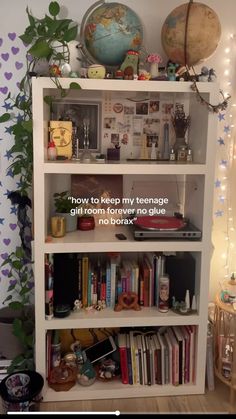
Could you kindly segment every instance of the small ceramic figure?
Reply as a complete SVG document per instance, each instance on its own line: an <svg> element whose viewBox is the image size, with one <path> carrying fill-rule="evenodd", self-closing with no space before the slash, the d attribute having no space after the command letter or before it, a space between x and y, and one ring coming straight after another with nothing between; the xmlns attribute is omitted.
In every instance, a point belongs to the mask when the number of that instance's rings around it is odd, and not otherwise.
<svg viewBox="0 0 236 419"><path fill-rule="evenodd" d="M210 82L215 82L217 77L215 73L215 71L212 67L209 71L209 75L208 80Z"/></svg>
<svg viewBox="0 0 236 419"><path fill-rule="evenodd" d="M205 66L204 66L201 68L201 72L198 78L200 82L207 82L208 80L209 75L209 71L207 67Z"/></svg>
<svg viewBox="0 0 236 419"><path fill-rule="evenodd" d="M120 69L123 73L124 74L123 78L127 80L131 80L133 79L135 74L138 74L138 63L139 53L135 51L131 50L129 50L128 52L127 50L126 56L122 64L121 65Z"/></svg>

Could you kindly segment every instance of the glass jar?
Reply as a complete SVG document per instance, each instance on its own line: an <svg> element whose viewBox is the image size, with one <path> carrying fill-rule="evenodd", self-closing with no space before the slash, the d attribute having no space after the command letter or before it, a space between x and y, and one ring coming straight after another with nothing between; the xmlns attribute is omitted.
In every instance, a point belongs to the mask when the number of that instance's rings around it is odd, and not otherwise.
<svg viewBox="0 0 236 419"><path fill-rule="evenodd" d="M184 162L187 160L187 146L185 145L186 146L182 145L184 146L180 146L177 151L177 161Z"/></svg>

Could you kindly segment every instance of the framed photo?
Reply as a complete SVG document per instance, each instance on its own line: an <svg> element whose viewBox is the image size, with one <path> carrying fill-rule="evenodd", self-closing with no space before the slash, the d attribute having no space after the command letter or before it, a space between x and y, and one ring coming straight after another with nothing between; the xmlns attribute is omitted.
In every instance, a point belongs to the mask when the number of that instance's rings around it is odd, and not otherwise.
<svg viewBox="0 0 236 419"><path fill-rule="evenodd" d="M89 148L92 152L99 152L101 147L101 102L83 101L54 101L52 104L51 119L61 121L72 121L73 129L75 129L75 134L79 140L79 148L84 149L86 145L86 140L88 140Z"/></svg>

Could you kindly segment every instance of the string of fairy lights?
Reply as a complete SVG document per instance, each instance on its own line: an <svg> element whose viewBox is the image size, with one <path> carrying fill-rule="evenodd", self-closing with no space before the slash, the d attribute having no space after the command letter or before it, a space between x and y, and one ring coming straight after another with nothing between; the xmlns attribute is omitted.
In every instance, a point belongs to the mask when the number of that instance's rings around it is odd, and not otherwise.
<svg viewBox="0 0 236 419"><path fill-rule="evenodd" d="M218 170L216 170L215 189L216 190L214 215L215 223L217 218L223 217L222 220L224 223L224 240L222 244L222 251L221 255L223 274L224 279L230 278L233 272L236 272L236 233L234 211L234 202L233 198L234 194L234 163L236 159L235 128L234 124L236 108L236 98L234 93L235 87L233 82L234 78L234 67L235 63L233 58L236 45L236 34L229 34L224 51L223 63L224 67L223 78L220 83L225 96L231 95L231 100L229 101L227 110L218 113L219 127L219 135L217 139L218 147L217 154Z"/></svg>

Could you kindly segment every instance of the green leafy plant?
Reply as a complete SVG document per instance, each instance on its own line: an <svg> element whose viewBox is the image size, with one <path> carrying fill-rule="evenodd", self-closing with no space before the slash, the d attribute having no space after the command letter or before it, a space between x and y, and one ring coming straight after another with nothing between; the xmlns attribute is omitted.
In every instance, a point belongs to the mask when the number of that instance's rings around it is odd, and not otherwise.
<svg viewBox="0 0 236 419"><path fill-rule="evenodd" d="M32 111L32 85L31 76L35 75L34 71L40 60L44 59L49 66L55 62L59 65L63 62L68 63L70 56L67 43L77 37L77 24L70 19L59 19L60 7L58 3L54 1L49 3L49 16L47 13L41 20L35 17L26 8L29 24L20 38L29 47L26 58L26 72L19 85L19 92L16 96L9 93L5 100L7 112L0 116L0 123L8 123L8 131L14 139L14 143L9 152L13 157L12 161L7 170L11 170L11 174L18 177L18 193L23 199L27 197L32 204L30 199L32 186L33 168L33 134ZM4 303L14 310L20 311L20 315L15 318L13 325L13 334L18 337L24 348L24 353L14 359L9 369L9 373L15 369L34 368L33 355L34 318L29 296L33 293L33 274L31 260L26 253L24 243L21 236L22 246L15 249L1 265L9 268L9 285ZM51 77L61 92L61 97L65 93L61 86L58 77ZM79 89L80 87L76 82L72 82L70 88ZM50 104L50 98L45 98L46 103ZM31 229L31 221L26 228ZM21 209L20 199L18 204Z"/></svg>
<svg viewBox="0 0 236 419"><path fill-rule="evenodd" d="M70 55L68 43L76 38L78 29L78 25L70 19L58 19L57 17L60 12L60 5L56 1L49 3L49 12L51 16L46 15L41 19L34 17L29 11L28 6L26 10L29 20L29 24L25 30L24 34L20 36L21 39L25 44L30 45L28 52L34 59L29 63L29 67L33 69L36 62L39 59L45 58L48 62L59 62L57 63L65 62L69 63Z"/></svg>
<svg viewBox="0 0 236 419"><path fill-rule="evenodd" d="M33 135L32 112L32 89L31 76L34 72L35 66L44 58L48 64L56 62L60 65L61 62L69 62L70 56L68 42L75 39L77 34L77 24L70 19L58 19L57 17L60 12L60 5L56 2L49 3L49 12L51 16L46 14L43 19L38 19L31 14L28 8L26 10L29 22L29 24L20 38L26 44L30 46L27 52L27 57L31 59L26 60L27 69L25 74L20 83L20 92L14 97L10 92L5 100L8 111L0 116L1 123L12 122L8 129L15 139L14 145L10 148L9 153L13 155L13 161L9 167L12 172L13 176L19 176L20 178L18 191L23 195L29 195L32 185L33 163ZM64 96L65 92L62 88L58 77L52 77L56 85L60 89ZM70 88L79 89L80 87L76 82L72 82ZM48 104L52 103L50 97L46 97L45 100Z"/></svg>
<svg viewBox="0 0 236 419"><path fill-rule="evenodd" d="M55 208L57 213L70 213L71 209L77 208L75 203L72 203L71 194L70 195L69 191L64 191L60 193L54 193L53 198L54 196L54 202Z"/></svg>
<svg viewBox="0 0 236 419"><path fill-rule="evenodd" d="M9 308L15 310L16 314L13 323L13 334L17 337L23 348L23 352L14 358L8 370L9 373L16 370L29 369L34 369L34 359L33 355L34 343L34 309L32 305L33 288L34 286L33 272L31 262L26 255L24 249L21 247L17 247L15 251L9 254L2 264L2 266L8 266L8 271L9 285L7 291L7 295L2 304L7 304Z"/></svg>

